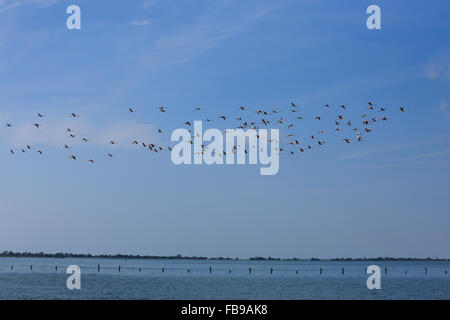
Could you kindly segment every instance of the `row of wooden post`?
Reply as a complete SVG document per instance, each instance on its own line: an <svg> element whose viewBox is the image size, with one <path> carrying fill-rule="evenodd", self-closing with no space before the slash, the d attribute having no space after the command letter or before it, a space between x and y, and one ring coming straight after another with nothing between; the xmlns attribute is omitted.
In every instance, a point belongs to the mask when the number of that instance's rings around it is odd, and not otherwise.
<svg viewBox="0 0 450 320"><path fill-rule="evenodd" d="M424 267L424 274L427 275L428 273L428 269ZM100 272L101 268L100 264L98 264L97 267L97 271ZM248 269L248 273L251 274L252 270L251 266ZM341 274L344 275L345 271L344 267L341 270ZM272 274L274 270L271 266L270 270L270 274ZM409 270L405 269L404 271L405 275L407 275ZM118 268L118 272L122 271L121 270L121 266L119 264ZM212 272L212 268L210 265L209 270L210 275ZM321 274L323 273L323 269L321 268L320 267L319 272ZM162 273L166 272L164 267L162 267L162 268ZM387 274L387 269L385 266L384 271L384 273ZM33 270L33 266L31 265L30 264L30 268L31 272ZM55 266L55 271L58 271L58 266ZM444 271L444 272L447 276L448 272L449 271L445 270ZM143 268L138 268L138 271L141 272ZM13 270L15 266L11 265L11 270ZM188 268L186 273L190 273L190 269ZM296 269L296 274L298 274L300 270ZM364 272L367 273L367 267ZM231 273L231 269L229 269L229 273Z"/></svg>

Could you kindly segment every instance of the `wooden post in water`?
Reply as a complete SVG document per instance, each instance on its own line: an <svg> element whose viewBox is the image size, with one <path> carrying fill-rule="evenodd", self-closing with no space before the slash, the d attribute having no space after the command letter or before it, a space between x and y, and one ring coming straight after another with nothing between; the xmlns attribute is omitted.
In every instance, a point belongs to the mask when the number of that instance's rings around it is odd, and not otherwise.
<svg viewBox="0 0 450 320"><path fill-rule="evenodd" d="M252 270L250 266L248 269L249 271L249 273L250 275Z"/></svg>
<svg viewBox="0 0 450 320"><path fill-rule="evenodd" d="M165 269L166 268L162 267L162 273L166 272L165 271Z"/></svg>
<svg viewBox="0 0 450 320"><path fill-rule="evenodd" d="M297 270L299 269L296 269L296 273L297 275L299 271Z"/></svg>
<svg viewBox="0 0 450 320"><path fill-rule="evenodd" d="M344 275L344 268L342 268L342 272L341 270L342 275Z"/></svg>
<svg viewBox="0 0 450 320"><path fill-rule="evenodd" d="M209 266L209 271L210 275L212 272L212 268L213 267Z"/></svg>
<svg viewBox="0 0 450 320"><path fill-rule="evenodd" d="M273 272L273 268L271 266L270 270L270 274L274 273Z"/></svg>
<svg viewBox="0 0 450 320"><path fill-rule="evenodd" d="M385 267L384 271L385 269L385 276L387 273L387 267Z"/></svg>
<svg viewBox="0 0 450 320"><path fill-rule="evenodd" d="M11 265L11 270L13 270L13 265Z"/></svg>
<svg viewBox="0 0 450 320"><path fill-rule="evenodd" d="M425 266L424 270L424 274L427 275L428 270L427 269Z"/></svg>
<svg viewBox="0 0 450 320"><path fill-rule="evenodd" d="M407 271L408 272L406 268L405 270L405 275L407 275Z"/></svg>
<svg viewBox="0 0 450 320"><path fill-rule="evenodd" d="M98 264L97 269L98 272L100 272L100 264Z"/></svg>
<svg viewBox="0 0 450 320"><path fill-rule="evenodd" d="M320 274L324 273L323 272L323 270L324 269L320 268Z"/></svg>
<svg viewBox="0 0 450 320"><path fill-rule="evenodd" d="M122 271L121 270L121 266L119 264L118 268L118 272Z"/></svg>
<svg viewBox="0 0 450 320"><path fill-rule="evenodd" d="M32 271L33 270L33 266L31 264L30 266L30 270Z"/></svg>
<svg viewBox="0 0 450 320"><path fill-rule="evenodd" d="M57 265L56 267L55 265L55 271L59 270L58 269Z"/></svg>

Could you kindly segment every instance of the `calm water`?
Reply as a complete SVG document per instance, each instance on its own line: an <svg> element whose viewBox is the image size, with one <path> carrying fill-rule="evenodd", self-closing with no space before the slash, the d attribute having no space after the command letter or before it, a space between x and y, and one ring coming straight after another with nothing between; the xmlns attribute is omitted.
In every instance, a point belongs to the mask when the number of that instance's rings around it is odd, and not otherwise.
<svg viewBox="0 0 450 320"><path fill-rule="evenodd" d="M445 274L445 270L450 271L450 262L338 262L226 261L154 260L82 259L21 258L0 258L0 299L450 299L450 274ZM381 290L367 290L365 268L371 264L376 264L382 269ZM68 265L77 265L82 269L81 290L67 290L66 285L67 275L65 271ZM97 273L97 264L101 264L101 270ZM388 274L384 274L384 267L388 267ZM424 275L424 268L428 268L428 274ZM249 267L253 268L250 275L248 270ZM346 273L341 274L342 267ZM208 272L212 266L212 274ZM121 271L117 272L120 264ZM164 266L165 272L161 273ZM318 272L323 268L323 273Z"/></svg>

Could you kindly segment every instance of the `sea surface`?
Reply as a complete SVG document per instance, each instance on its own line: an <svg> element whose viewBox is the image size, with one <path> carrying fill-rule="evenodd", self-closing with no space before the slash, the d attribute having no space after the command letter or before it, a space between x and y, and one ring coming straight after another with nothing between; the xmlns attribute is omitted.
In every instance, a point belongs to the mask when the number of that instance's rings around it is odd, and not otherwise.
<svg viewBox="0 0 450 320"><path fill-rule="evenodd" d="M338 262L334 261L245 261L157 260L129 259L62 258L0 258L0 299L446 299L450 299L450 273L450 262L426 261L415 262L385 261ZM366 285L367 275L364 270L371 264L378 265L381 269L381 290L369 290ZM68 265L78 265L81 270L81 290L69 290L66 286L67 277L71 276L65 272Z"/></svg>

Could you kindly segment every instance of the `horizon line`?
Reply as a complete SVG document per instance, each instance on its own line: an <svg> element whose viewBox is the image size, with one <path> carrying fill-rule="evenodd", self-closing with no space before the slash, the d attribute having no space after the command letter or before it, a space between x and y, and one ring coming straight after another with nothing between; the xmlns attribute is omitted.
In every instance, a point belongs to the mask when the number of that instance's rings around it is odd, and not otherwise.
<svg viewBox="0 0 450 320"><path fill-rule="evenodd" d="M263 261L267 260L272 261L276 260L279 261L450 261L450 258L440 257L433 258L429 257L380 257L345 257L325 258L309 257L311 258L287 257L282 258L267 256L268 257L256 256L247 258L233 257L235 258L219 256L214 257L196 256L184 256L180 254L164 256L165 255L158 255L122 254L99 254L81 253L59 252L52 253L36 252L30 252L26 251L20 252L6 250L0 253L0 258L10 257L47 258L100 258L123 259L163 259L186 260L234 260Z"/></svg>

